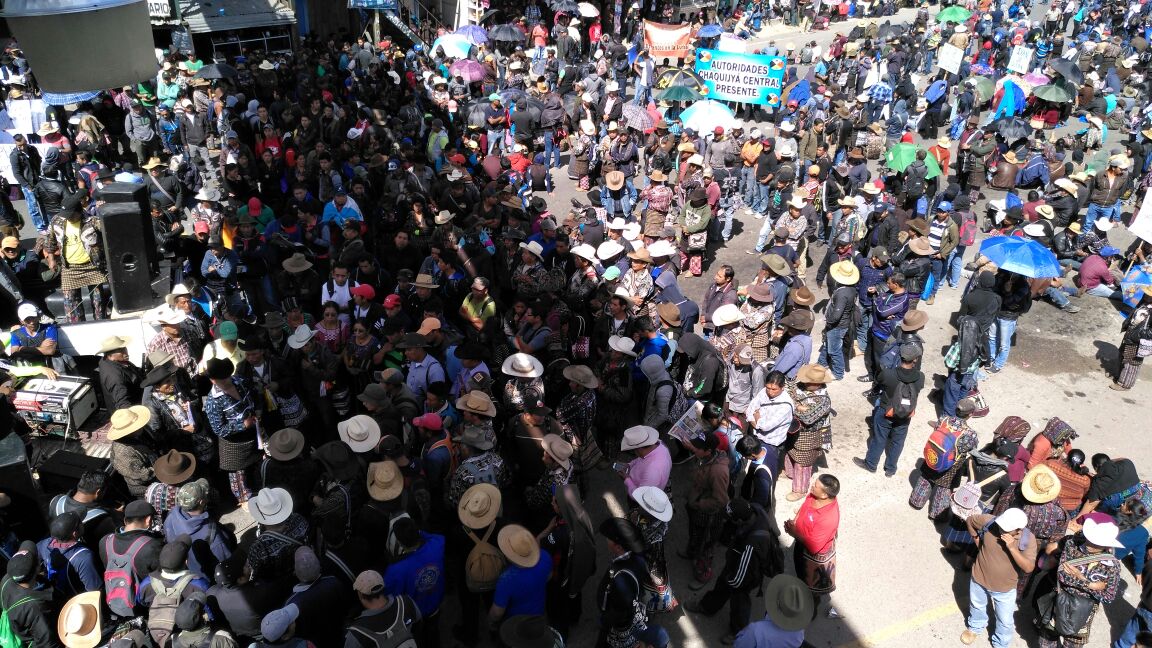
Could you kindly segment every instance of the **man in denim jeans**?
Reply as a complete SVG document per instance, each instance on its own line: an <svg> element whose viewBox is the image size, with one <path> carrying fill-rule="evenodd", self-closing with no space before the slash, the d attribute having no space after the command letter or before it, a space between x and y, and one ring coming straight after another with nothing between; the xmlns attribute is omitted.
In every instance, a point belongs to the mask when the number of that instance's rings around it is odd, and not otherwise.
<svg viewBox="0 0 1152 648"><path fill-rule="evenodd" d="M39 151L27 142L26 138L21 134L16 134L13 138L15 145L9 155L10 166L15 177L25 198L29 215L36 229L43 234L47 229L47 221L37 201L34 189L40 178L42 160Z"/></svg>
<svg viewBox="0 0 1152 648"><path fill-rule="evenodd" d="M972 645L987 628L989 620L987 607L991 599L996 618L995 631L991 638L992 648L1009 648L1015 640L1014 614L1017 606L1017 585L1020 574L1032 573L1036 563L1038 541L1027 528L1028 518L1023 509L1011 508L998 515L974 515L968 518L967 527L978 548L978 553L971 572L969 615L966 628L960 636L961 643Z"/></svg>
<svg viewBox="0 0 1152 648"><path fill-rule="evenodd" d="M819 365L830 368L835 380L840 380L844 377L845 365L844 344L851 334L850 330L857 307L857 291L855 287L860 278L860 271L850 259L832 265L829 272L837 287L830 297L825 317L824 339L819 354Z"/></svg>

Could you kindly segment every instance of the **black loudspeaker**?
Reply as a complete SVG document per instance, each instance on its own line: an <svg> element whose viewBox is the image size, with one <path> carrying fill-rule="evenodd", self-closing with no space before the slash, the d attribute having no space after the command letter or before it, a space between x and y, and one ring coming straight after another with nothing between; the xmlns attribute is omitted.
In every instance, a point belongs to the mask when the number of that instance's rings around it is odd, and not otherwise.
<svg viewBox="0 0 1152 648"><path fill-rule="evenodd" d="M109 472L110 460L96 457L91 457L81 453L67 450L58 450L40 464L37 468L40 484L44 492L52 495L69 492L76 488L80 478L89 470L97 472Z"/></svg>
<svg viewBox="0 0 1152 648"><path fill-rule="evenodd" d="M114 307L121 313L149 309L157 303L157 296L153 294L151 283L151 268L156 264L156 246L152 229L147 189L145 185L129 183L111 183L100 190L98 198L106 202L97 210L102 227L105 255L107 260L108 276Z"/></svg>
<svg viewBox="0 0 1152 648"><path fill-rule="evenodd" d="M0 513L20 537L34 538L41 537L46 530L45 521L42 514L42 505L43 494L31 471L23 441L19 435L13 432L0 438L0 490L11 498L11 505Z"/></svg>

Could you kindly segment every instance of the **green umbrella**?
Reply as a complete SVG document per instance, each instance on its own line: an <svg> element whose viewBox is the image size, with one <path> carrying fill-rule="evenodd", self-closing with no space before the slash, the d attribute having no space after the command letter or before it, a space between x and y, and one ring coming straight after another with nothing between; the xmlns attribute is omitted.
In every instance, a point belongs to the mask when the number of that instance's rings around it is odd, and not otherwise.
<svg viewBox="0 0 1152 648"><path fill-rule="evenodd" d="M993 96L995 92L995 83L991 78L980 76L971 76L963 83L973 88L978 97L978 102L989 101Z"/></svg>
<svg viewBox="0 0 1152 648"><path fill-rule="evenodd" d="M668 101L696 101L704 98L699 92L692 88L681 86L672 86L661 90L656 90L654 94L657 100Z"/></svg>
<svg viewBox="0 0 1152 648"><path fill-rule="evenodd" d="M936 15L936 22L942 24L946 22L961 23L967 21L972 14L972 12L959 6L953 5L943 10Z"/></svg>
<svg viewBox="0 0 1152 648"><path fill-rule="evenodd" d="M916 145L904 143L900 143L893 146L886 154L886 165L895 171L902 172L916 159L917 150L922 150ZM925 162L929 168L926 179L930 179L942 174L937 160L929 153L925 158Z"/></svg>
<svg viewBox="0 0 1152 648"><path fill-rule="evenodd" d="M1071 94L1063 87L1049 84L1037 88L1033 91L1033 95L1040 99L1054 103L1066 103L1071 102L1072 98Z"/></svg>

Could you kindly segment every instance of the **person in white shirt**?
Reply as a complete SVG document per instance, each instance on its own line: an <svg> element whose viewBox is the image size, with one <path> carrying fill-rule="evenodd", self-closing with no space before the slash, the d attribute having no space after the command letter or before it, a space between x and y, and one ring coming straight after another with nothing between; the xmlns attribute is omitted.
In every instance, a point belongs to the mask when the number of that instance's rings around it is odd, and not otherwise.
<svg viewBox="0 0 1152 648"><path fill-rule="evenodd" d="M330 278L321 286L321 304L332 302L336 303L340 311L340 320L350 324L349 312L352 299L351 289L361 285L357 282L350 280L350 270L348 264L337 260L331 265Z"/></svg>
<svg viewBox="0 0 1152 648"><path fill-rule="evenodd" d="M782 446L785 442L792 424L794 407L791 397L785 387L787 378L781 371L773 371L766 376L764 389L753 397L745 413L751 427L751 433L760 440L767 454L764 463L776 474L779 469Z"/></svg>

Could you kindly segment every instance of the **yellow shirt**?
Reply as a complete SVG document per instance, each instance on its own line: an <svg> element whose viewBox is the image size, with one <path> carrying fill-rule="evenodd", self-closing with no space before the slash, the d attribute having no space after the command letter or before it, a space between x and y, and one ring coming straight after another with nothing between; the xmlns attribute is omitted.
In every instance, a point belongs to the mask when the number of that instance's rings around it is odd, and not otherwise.
<svg viewBox="0 0 1152 648"><path fill-rule="evenodd" d="M87 264L91 262L91 258L86 249L81 239L81 222L73 223L65 219L64 240L63 249L65 259L69 265L75 266Z"/></svg>

